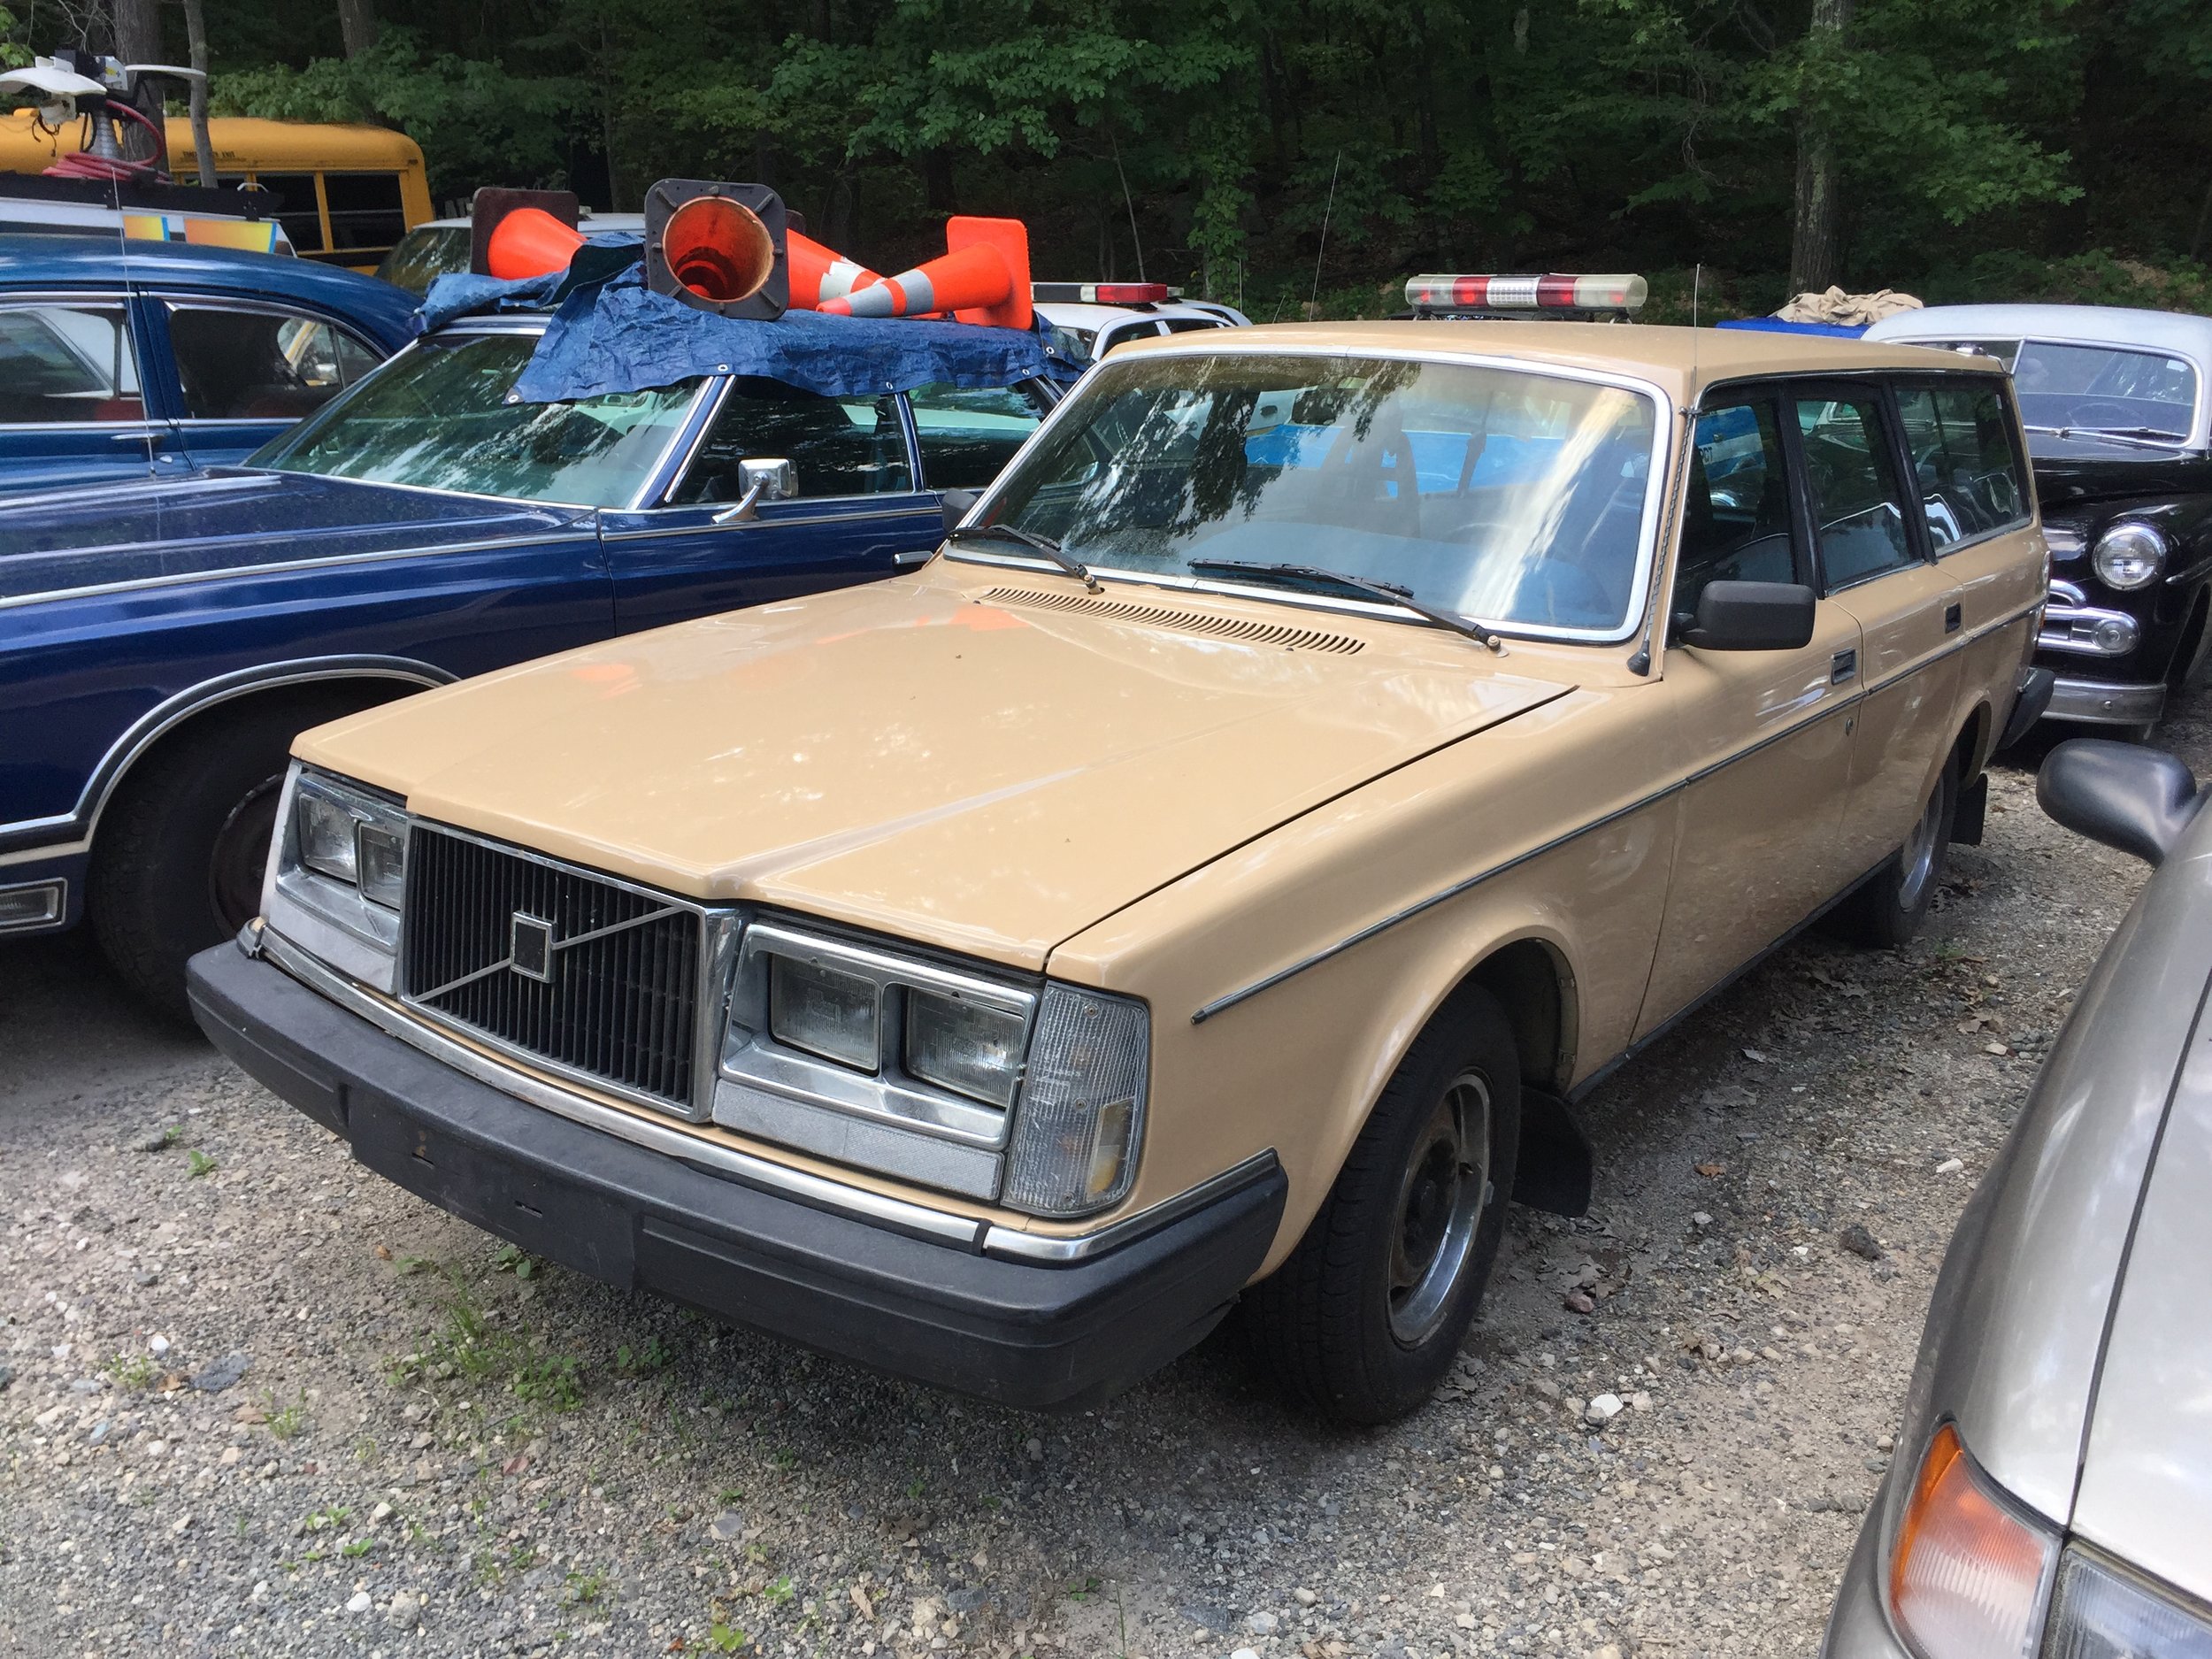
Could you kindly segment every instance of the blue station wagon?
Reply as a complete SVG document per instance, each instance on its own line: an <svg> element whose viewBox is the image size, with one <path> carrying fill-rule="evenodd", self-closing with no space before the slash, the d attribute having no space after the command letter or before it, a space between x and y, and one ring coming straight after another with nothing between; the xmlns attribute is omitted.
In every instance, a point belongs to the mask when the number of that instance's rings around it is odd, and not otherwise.
<svg viewBox="0 0 2212 1659"><path fill-rule="evenodd" d="M134 989L182 1018L184 960L253 916L289 740L300 730L397 695L616 634L885 576L926 557L943 535L939 492L988 484L1056 397L1046 380L830 397L774 380L710 373L661 388L549 403L519 401L512 389L548 325L542 313L467 319L434 331L242 465L189 479L19 496L0 515L0 934L57 931L88 914L105 952Z"/></svg>
<svg viewBox="0 0 2212 1659"><path fill-rule="evenodd" d="M0 495L78 483L175 477L242 460L377 366L408 340L414 297L378 280L281 256L161 242L11 235L0 237Z"/></svg>

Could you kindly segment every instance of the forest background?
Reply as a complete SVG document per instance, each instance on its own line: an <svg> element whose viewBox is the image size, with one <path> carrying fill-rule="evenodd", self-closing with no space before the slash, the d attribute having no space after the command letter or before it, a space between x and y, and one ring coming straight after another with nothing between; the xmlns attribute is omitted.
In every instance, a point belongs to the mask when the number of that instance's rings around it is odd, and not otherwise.
<svg viewBox="0 0 2212 1659"><path fill-rule="evenodd" d="M2212 4L2205 0L194 0L204 11L215 112L388 124L420 142L441 206L457 212L479 184L570 186L596 206L632 210L655 177L755 179L778 187L818 238L886 271L940 250L949 213L1014 214L1028 221L1040 277L1164 280L1240 304L1256 319L1387 312L1413 271L1641 271L1653 281L1655 320L1686 319L1694 286L1706 319L1770 310L1803 288L1904 288L1932 302L2041 298L2212 309ZM6 0L0 53L122 44L126 58L188 61L185 0Z"/></svg>

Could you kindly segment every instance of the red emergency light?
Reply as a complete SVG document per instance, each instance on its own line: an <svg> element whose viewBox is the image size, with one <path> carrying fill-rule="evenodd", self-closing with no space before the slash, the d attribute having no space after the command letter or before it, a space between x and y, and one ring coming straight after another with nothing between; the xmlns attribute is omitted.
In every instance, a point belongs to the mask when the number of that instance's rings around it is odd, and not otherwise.
<svg viewBox="0 0 2212 1659"><path fill-rule="evenodd" d="M1040 303L1117 304L1157 303L1175 298L1175 291L1167 285L1149 282L1114 283L1033 282L1031 286L1033 301Z"/></svg>
<svg viewBox="0 0 2212 1659"><path fill-rule="evenodd" d="M1582 275L1486 275L1425 274L1409 279L1405 290L1409 304L1418 312L1440 311L1632 312L1640 309L1647 298L1647 282L1639 274Z"/></svg>

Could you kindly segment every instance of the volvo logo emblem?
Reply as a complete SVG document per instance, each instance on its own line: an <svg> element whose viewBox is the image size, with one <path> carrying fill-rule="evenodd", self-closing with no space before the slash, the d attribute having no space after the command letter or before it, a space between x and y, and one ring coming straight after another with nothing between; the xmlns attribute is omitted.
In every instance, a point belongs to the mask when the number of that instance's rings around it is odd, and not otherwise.
<svg viewBox="0 0 2212 1659"><path fill-rule="evenodd" d="M542 984L551 982L554 947L554 930L551 922L518 911L511 914L510 964L515 972Z"/></svg>

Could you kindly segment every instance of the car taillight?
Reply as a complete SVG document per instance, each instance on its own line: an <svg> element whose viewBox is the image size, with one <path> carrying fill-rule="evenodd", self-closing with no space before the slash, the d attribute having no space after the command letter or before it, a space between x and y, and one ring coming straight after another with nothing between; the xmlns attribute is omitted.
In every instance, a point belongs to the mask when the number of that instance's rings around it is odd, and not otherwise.
<svg viewBox="0 0 2212 1659"><path fill-rule="evenodd" d="M2058 1552L2058 1540L2017 1512L1977 1470L1952 1425L1946 1424L1931 1439L1899 1530L1890 1577L1889 1605L1895 1624L1922 1659L2024 1659L2034 1650L2044 1589Z"/></svg>

